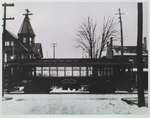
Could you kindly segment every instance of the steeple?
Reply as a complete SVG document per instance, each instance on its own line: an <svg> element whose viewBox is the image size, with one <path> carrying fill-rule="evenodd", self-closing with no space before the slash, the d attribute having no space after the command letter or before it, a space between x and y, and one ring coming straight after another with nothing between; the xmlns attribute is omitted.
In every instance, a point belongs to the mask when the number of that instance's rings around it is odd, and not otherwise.
<svg viewBox="0 0 150 118"><path fill-rule="evenodd" d="M35 34L33 30L30 22L29 15L32 15L32 13L29 13L31 12L27 9L25 10L26 12L27 13L23 14L25 16L23 22L19 31L18 34L19 41L26 47L29 49L30 48L34 45L35 41L34 40Z"/></svg>
<svg viewBox="0 0 150 118"><path fill-rule="evenodd" d="M35 34L33 30L30 22L29 15L32 15L28 9L26 9L26 13L22 15L24 15L25 16L22 24L20 29L18 33L18 39L21 44L28 49L28 54L24 53L20 54L22 58L29 59L33 58L34 55L32 53L32 48L35 44L35 39L34 41Z"/></svg>
<svg viewBox="0 0 150 118"><path fill-rule="evenodd" d="M34 15L31 13L30 12L28 9L24 9L26 10L26 13L22 15L26 16L25 17L22 24L18 33L18 37L21 36L29 36L33 38L34 38L35 34L32 28L30 21L29 15Z"/></svg>

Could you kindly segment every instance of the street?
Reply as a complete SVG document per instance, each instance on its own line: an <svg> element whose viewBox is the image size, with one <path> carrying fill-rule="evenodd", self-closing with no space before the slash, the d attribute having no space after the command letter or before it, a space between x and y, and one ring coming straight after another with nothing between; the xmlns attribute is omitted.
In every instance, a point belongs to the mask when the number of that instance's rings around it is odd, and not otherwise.
<svg viewBox="0 0 150 118"><path fill-rule="evenodd" d="M148 107L142 107L140 108L136 105L130 105L120 99L125 98L137 98L137 94L8 94L4 96L13 99L8 100L4 100L2 103L2 110L4 114L138 114L146 113L148 111Z"/></svg>

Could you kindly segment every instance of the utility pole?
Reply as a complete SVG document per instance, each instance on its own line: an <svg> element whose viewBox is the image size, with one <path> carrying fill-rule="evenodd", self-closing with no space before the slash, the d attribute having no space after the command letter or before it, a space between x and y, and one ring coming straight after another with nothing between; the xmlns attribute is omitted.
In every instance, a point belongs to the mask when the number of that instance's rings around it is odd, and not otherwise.
<svg viewBox="0 0 150 118"><path fill-rule="evenodd" d="M124 50L123 47L123 32L122 21L122 17L120 17L124 14L122 12L121 14L121 9L119 7L118 11L120 12L115 15L119 15L119 17L120 29L121 43L121 56L123 57Z"/></svg>
<svg viewBox="0 0 150 118"><path fill-rule="evenodd" d="M14 20L14 16L12 19L11 17L9 18L6 17L6 8L8 7L12 7L15 5L13 3L9 4L8 3L4 3L3 2L2 7L4 7L4 11L3 22L3 26L2 39L2 96L4 96L4 77L5 67L4 62L5 64L4 59L4 53L6 52L4 52L5 38L6 22L6 20Z"/></svg>
<svg viewBox="0 0 150 118"><path fill-rule="evenodd" d="M138 32L137 37L137 72L138 88L138 106L140 107L145 106L144 90L143 81L143 62L142 53L143 47L142 47L143 31L143 3L141 2L139 2L137 6L138 6L137 10L138 8L138 30L137 34Z"/></svg>
<svg viewBox="0 0 150 118"><path fill-rule="evenodd" d="M53 49L53 58L55 58L55 53L56 43L52 43Z"/></svg>

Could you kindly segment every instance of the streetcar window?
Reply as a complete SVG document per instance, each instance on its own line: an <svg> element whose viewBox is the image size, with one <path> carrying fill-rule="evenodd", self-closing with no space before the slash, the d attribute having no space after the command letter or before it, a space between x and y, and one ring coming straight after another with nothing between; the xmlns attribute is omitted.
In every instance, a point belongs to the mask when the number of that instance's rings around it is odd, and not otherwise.
<svg viewBox="0 0 150 118"><path fill-rule="evenodd" d="M72 76L72 67L67 67L65 68L66 72L66 76Z"/></svg>
<svg viewBox="0 0 150 118"><path fill-rule="evenodd" d="M59 77L63 77L64 75L64 67L58 67L58 75Z"/></svg>
<svg viewBox="0 0 150 118"><path fill-rule="evenodd" d="M49 75L49 67L43 67L43 75L44 77L48 77Z"/></svg>
<svg viewBox="0 0 150 118"><path fill-rule="evenodd" d="M81 76L86 76L87 71L86 73L86 67L81 67Z"/></svg>
<svg viewBox="0 0 150 118"><path fill-rule="evenodd" d="M57 68L55 67L51 67L50 70L50 74L52 77L56 77L57 75Z"/></svg>
<svg viewBox="0 0 150 118"><path fill-rule="evenodd" d="M73 67L73 76L79 76L80 75L79 72L79 67Z"/></svg>

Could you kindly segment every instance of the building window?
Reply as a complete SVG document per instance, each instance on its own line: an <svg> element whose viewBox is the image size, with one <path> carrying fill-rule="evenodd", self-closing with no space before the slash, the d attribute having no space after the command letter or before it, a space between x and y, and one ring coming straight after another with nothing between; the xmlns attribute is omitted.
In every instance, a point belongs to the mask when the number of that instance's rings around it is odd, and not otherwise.
<svg viewBox="0 0 150 118"><path fill-rule="evenodd" d="M14 42L12 40L10 45L13 47L14 46Z"/></svg>
<svg viewBox="0 0 150 118"><path fill-rule="evenodd" d="M27 43L25 42L27 41L25 37L23 39L23 43Z"/></svg>
<svg viewBox="0 0 150 118"><path fill-rule="evenodd" d="M14 55L10 56L10 59L13 60L14 59Z"/></svg>
<svg viewBox="0 0 150 118"><path fill-rule="evenodd" d="M29 45L32 45L32 38L29 38Z"/></svg>
<svg viewBox="0 0 150 118"><path fill-rule="evenodd" d="M32 59L32 55L30 53L29 58Z"/></svg>
<svg viewBox="0 0 150 118"><path fill-rule="evenodd" d="M11 69L11 75L13 75L14 71L13 73L14 70L12 66Z"/></svg>
<svg viewBox="0 0 150 118"><path fill-rule="evenodd" d="M22 53L21 58L22 59L24 59L24 55Z"/></svg>
<svg viewBox="0 0 150 118"><path fill-rule="evenodd" d="M10 42L9 41L5 41L5 46L9 46L10 44Z"/></svg>
<svg viewBox="0 0 150 118"><path fill-rule="evenodd" d="M4 56L4 62L7 62L7 53L5 53Z"/></svg>

